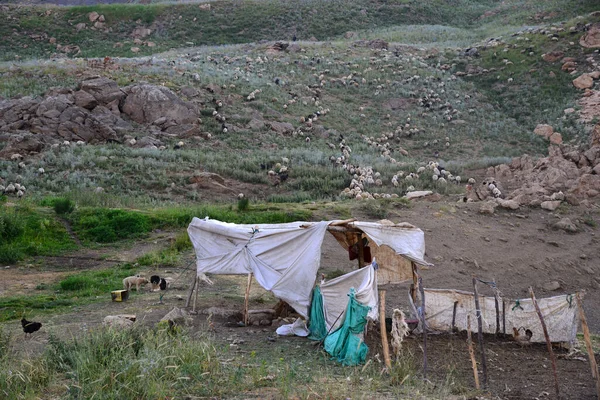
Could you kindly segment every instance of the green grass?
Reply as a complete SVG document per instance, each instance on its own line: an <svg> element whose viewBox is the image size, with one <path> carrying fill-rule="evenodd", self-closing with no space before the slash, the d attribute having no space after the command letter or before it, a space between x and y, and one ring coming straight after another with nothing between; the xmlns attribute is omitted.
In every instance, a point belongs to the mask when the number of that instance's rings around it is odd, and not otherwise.
<svg viewBox="0 0 600 400"><path fill-rule="evenodd" d="M112 290L122 288L122 279L138 272L132 264L123 264L111 268L81 272L66 277L57 283L50 285L45 285L35 288L44 294L34 294L0 297L0 321L19 319L32 313L38 314L42 312L47 313L65 312L73 307L81 306L101 299L106 300Z"/></svg>
<svg viewBox="0 0 600 400"><path fill-rule="evenodd" d="M108 5L62 8L50 8L51 14L44 13L49 8L33 7L10 8L12 18L0 26L0 36L12 39L0 44L1 59L13 61L16 56L24 58L46 58L59 51L48 41L51 36L60 44L80 45L82 57L134 56L130 49L134 46L130 34L136 24L153 28L153 33L145 39L156 43L156 47L139 46L141 56L192 43L196 45L217 45L253 42L264 40L290 39L295 33L301 41L314 37L320 40L327 40L340 36L349 31L389 28L399 25L451 25L458 28L473 28L493 22L498 26L517 25L530 22L529 18L540 12L557 12L554 19L586 13L595 10L591 1L550 1L542 3L531 0L516 0L504 2L500 5L493 1L458 0L450 2L436 0L424 1L409 1L403 0L370 2L365 0L354 1L351 6L343 0L320 1L312 0L300 3L274 0L245 0L241 2L227 0L211 3L211 10L200 9L197 4ZM93 31L87 16L93 10L106 17L105 27ZM87 28L77 32L74 27L79 23L87 23ZM115 42L124 42L124 47L112 48ZM13 28L17 29L18 35L12 35ZM481 18L487 11L488 17Z"/></svg>
<svg viewBox="0 0 600 400"><path fill-rule="evenodd" d="M7 207L0 207L0 262L7 263L13 263L27 256L56 255L68 250L74 249L75 245L62 224L49 214L40 213L26 205L11 208Z"/></svg>
<svg viewBox="0 0 600 400"><path fill-rule="evenodd" d="M282 398L306 398L308 393L319 393L323 398L374 397L411 398L417 391L422 398L445 398L457 390L455 380L433 384L422 383L413 361L414 355L406 353L394 367L390 376L381 373L381 368L376 362L364 367L343 367L330 360L329 356L310 345L306 340L281 340L274 346L256 344L242 352L236 352L227 345L204 334L193 334L182 328L172 331L160 324L155 328L139 327L121 330L102 328L87 332L78 332L68 339L51 334L47 348L40 356L13 357L10 349L0 360L0 391L10 398L37 398L52 393L57 397L69 399L92 398L104 399L125 398L206 397L235 398L252 396Z"/></svg>

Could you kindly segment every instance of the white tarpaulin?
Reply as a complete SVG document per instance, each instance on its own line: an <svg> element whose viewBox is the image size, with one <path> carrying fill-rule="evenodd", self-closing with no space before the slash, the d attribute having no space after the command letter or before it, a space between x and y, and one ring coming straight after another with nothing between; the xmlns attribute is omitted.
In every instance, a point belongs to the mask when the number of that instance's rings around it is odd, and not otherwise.
<svg viewBox="0 0 600 400"><path fill-rule="evenodd" d="M475 318L475 306L473 293L455 290L433 289L425 289L426 321L428 328L435 330L447 331L451 330L454 305L457 301L455 326L460 330L467 330L467 315L471 314L471 331L477 330L477 322ZM558 342L573 343L576 337L578 322L577 306L574 295L561 295L553 297L538 299L537 301L545 321L551 342ZM544 336L540 321L531 299L512 300L499 298L500 326L500 332L502 332L502 307L504 301L506 334L513 334L513 328L521 329L520 334L524 334L524 329L530 329L533 333L531 342L545 342ZM479 296L482 317L483 333L496 333L496 311L494 297L484 296Z"/></svg>
<svg viewBox="0 0 600 400"><path fill-rule="evenodd" d="M396 253L405 257L420 265L429 266L432 265L424 260L425 246L424 234L422 230L412 225L406 223L396 224L386 224L375 222L364 222L356 221L348 225L359 229L368 235L368 237L372 240L379 246L386 245L392 248Z"/></svg>
<svg viewBox="0 0 600 400"><path fill-rule="evenodd" d="M244 274L253 273L259 284L264 288L271 291L275 296L285 301L301 315L306 318L311 294L319 267L321 254L321 246L329 221L312 223L298 222L279 224L239 225L214 220L194 218L188 228L188 233L196 252L198 273L231 274Z"/></svg>
<svg viewBox="0 0 600 400"><path fill-rule="evenodd" d="M355 289L356 299L359 303L372 307L367 316L370 320L378 320L378 314L377 274L373 267L370 265L335 278L320 285L321 294L323 298L323 305L325 318L328 331L336 328L343 323L344 319L343 314L348 306L348 295L352 287Z"/></svg>

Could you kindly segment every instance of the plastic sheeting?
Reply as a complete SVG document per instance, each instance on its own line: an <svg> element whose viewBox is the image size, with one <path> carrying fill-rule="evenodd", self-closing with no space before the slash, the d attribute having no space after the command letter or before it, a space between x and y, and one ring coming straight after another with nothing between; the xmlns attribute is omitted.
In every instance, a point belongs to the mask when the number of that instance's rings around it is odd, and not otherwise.
<svg viewBox="0 0 600 400"><path fill-rule="evenodd" d="M308 224L304 222L297 222L282 224L239 225L214 220L193 218L188 228L188 233L196 252L198 273L230 274L244 274L253 273L258 283L264 288L271 291L275 296L285 301L301 315L306 317L311 293L320 263L321 245L329 222L319 222Z"/></svg>
<svg viewBox="0 0 600 400"><path fill-rule="evenodd" d="M369 307L361 304L356 299L354 290L351 289L349 295L343 325L325 338L324 345L325 350L339 362L345 365L351 366L364 363L368 350L368 346L364 343L362 333L366 324Z"/></svg>
<svg viewBox="0 0 600 400"><path fill-rule="evenodd" d="M341 325L344 320L344 313L347 308L348 300L347 296L351 288L354 288L356 300L363 305L370 307L367 317L373 320L378 320L378 304L377 281L377 273L371 264L355 271L353 271L321 284L320 289L323 299L323 307L327 330L328 331L335 329Z"/></svg>
<svg viewBox="0 0 600 400"><path fill-rule="evenodd" d="M467 315L471 313L471 331L477 330L477 326L473 293L455 290L433 289L425 289L426 322L429 329L445 331L451 331L454 303L457 302L455 326L460 330L467 330ZM536 299L543 315L551 342L573 343L576 338L578 323L577 307L574 295L569 294L546 298ZM531 299L512 300L499 298L500 324L500 332L502 332L502 304L505 303L506 334L513 334L513 327L518 329L522 328L529 329L534 333L530 342L545 342L541 324ZM479 295L482 317L483 333L496 333L496 313L494 297ZM524 334L524 329L519 333Z"/></svg>

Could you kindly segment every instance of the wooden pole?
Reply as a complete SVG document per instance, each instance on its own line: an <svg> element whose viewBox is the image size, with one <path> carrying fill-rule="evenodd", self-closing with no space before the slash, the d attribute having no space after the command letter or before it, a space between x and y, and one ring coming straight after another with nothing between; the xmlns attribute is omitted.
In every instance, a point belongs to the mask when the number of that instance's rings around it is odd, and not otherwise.
<svg viewBox="0 0 600 400"><path fill-rule="evenodd" d="M471 332L470 317L470 313L467 316L467 339L468 349L472 365L476 389L479 390L480 386L477 367L477 364L475 356L475 351L473 345Z"/></svg>
<svg viewBox="0 0 600 400"><path fill-rule="evenodd" d="M502 320L503 318L502 327L503 335L506 335L506 303L504 299L502 299Z"/></svg>
<svg viewBox="0 0 600 400"><path fill-rule="evenodd" d="M425 301L424 288L422 283L422 279L420 276L418 279L418 286L420 291L421 297L421 318L423 333L423 352L424 356L423 365L423 369L424 379L427 379L427 333L425 313L426 308L425 307Z"/></svg>
<svg viewBox="0 0 600 400"><path fill-rule="evenodd" d="M193 310L195 313L197 305L198 297L200 282L199 278L197 277L196 276L195 294L195 298L193 306Z"/></svg>
<svg viewBox="0 0 600 400"><path fill-rule="evenodd" d="M358 249L358 267L359 269L363 267L364 263L364 250L363 246L362 233L358 233L357 235L358 239L357 245Z"/></svg>
<svg viewBox="0 0 600 400"><path fill-rule="evenodd" d="M385 316L385 298L386 290L379 290L379 313L381 337L383 350L383 354L386 367L388 369L388 373L391 369L391 361L389 349L389 345L387 335Z"/></svg>
<svg viewBox="0 0 600 400"><path fill-rule="evenodd" d="M495 287L494 290L494 297L496 316L496 324L495 335L498 336L500 332L500 317L499 302L498 298L499 298L497 289ZM495 280L494 283L495 285Z"/></svg>
<svg viewBox="0 0 600 400"><path fill-rule="evenodd" d="M474 298L476 310L476 315L478 327L478 340L480 349L483 379L483 388L487 389L488 380L487 379L487 364L486 360L484 344L483 339L483 335L482 318L478 295L477 286L477 279L473 276Z"/></svg>
<svg viewBox="0 0 600 400"><path fill-rule="evenodd" d="M416 263L415 263L411 261L412 270L413 284L411 292L412 299L414 304L416 304L416 293L418 286L418 279L417 268Z"/></svg>
<svg viewBox="0 0 600 400"><path fill-rule="evenodd" d="M247 327L248 326L249 320L249 313L248 309L249 305L249 297L250 289L252 281L253 274L249 273L248 275L246 291L245 291L244 312L244 323Z"/></svg>
<svg viewBox="0 0 600 400"><path fill-rule="evenodd" d="M453 315L452 319L451 332L455 332L456 330L456 325L455 323L456 319L456 315L458 303L458 301L455 301L453 307Z"/></svg>
<svg viewBox="0 0 600 400"><path fill-rule="evenodd" d="M576 293L576 297L583 333L587 351L590 362L592 376L596 381L596 388L598 397L600 400L600 376L598 372L598 366L596 361L594 352L592 346L589 329L584 311L581 297L579 293Z"/></svg>
<svg viewBox="0 0 600 400"><path fill-rule="evenodd" d="M197 279L192 280L192 284L189 291L186 303L186 308L190 306L191 299L195 288L197 283Z"/></svg>
<svg viewBox="0 0 600 400"><path fill-rule="evenodd" d="M549 352L552 365L554 378L555 382L555 390L557 399L561 398L560 397L559 390L559 385L557 373L556 360L555 356L553 352L552 345L543 316L539 307L532 287L530 287L529 290L532 301L541 323L547 346Z"/></svg>

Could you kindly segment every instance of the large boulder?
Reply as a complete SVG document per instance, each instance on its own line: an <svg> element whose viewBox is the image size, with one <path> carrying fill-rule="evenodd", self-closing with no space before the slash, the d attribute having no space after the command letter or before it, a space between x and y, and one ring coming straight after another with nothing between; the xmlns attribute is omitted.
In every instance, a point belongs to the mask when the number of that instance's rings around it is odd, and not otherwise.
<svg viewBox="0 0 600 400"><path fill-rule="evenodd" d="M128 115L132 120L141 124L149 124L162 117L172 121L178 124L187 124L194 123L197 119L197 112L193 104L183 101L173 92L169 89L165 87L145 84L126 87L124 90L127 96L122 104L122 112Z"/></svg>
<svg viewBox="0 0 600 400"><path fill-rule="evenodd" d="M88 93L94 97L99 103L104 105L115 100L119 101L126 95L119 87L115 81L104 77L98 77L90 79L81 82L80 86L80 90Z"/></svg>
<svg viewBox="0 0 600 400"><path fill-rule="evenodd" d="M115 141L118 140L116 132L109 126L98 120L95 116L81 108L77 107L70 107L61 113L57 132L63 139L71 141L83 141L87 143L101 143L111 140Z"/></svg>
<svg viewBox="0 0 600 400"><path fill-rule="evenodd" d="M35 152L38 153L43 150L44 144L39 136L40 135L35 135L29 132L20 132L17 134L11 135L7 142L6 146L0 151L0 158L4 158L9 159L13 153L23 155Z"/></svg>
<svg viewBox="0 0 600 400"><path fill-rule="evenodd" d="M274 131L280 134L290 134L293 132L294 128L292 124L283 122L269 122L270 128Z"/></svg>

